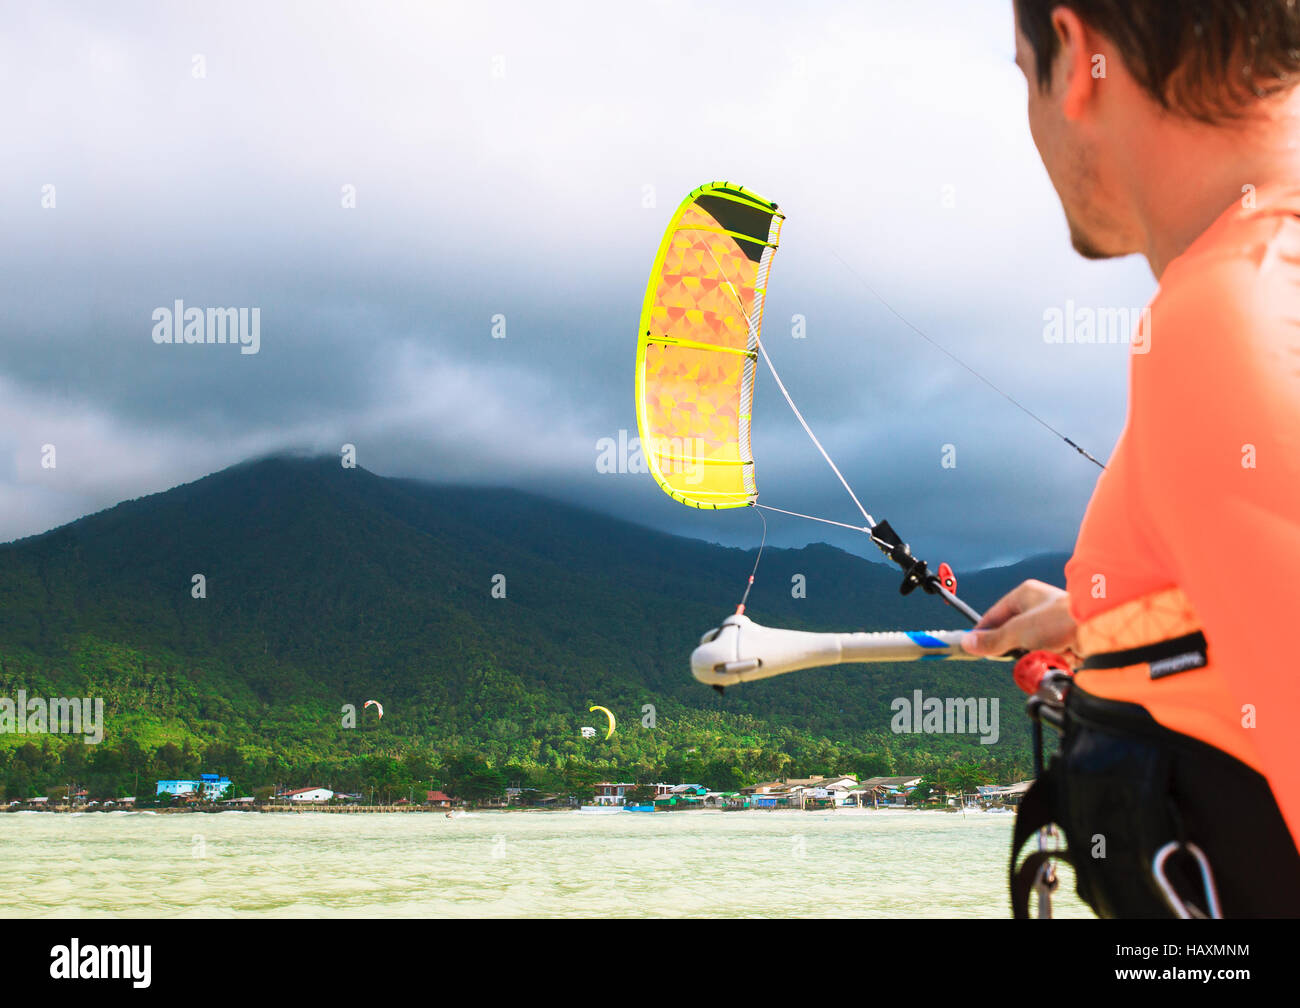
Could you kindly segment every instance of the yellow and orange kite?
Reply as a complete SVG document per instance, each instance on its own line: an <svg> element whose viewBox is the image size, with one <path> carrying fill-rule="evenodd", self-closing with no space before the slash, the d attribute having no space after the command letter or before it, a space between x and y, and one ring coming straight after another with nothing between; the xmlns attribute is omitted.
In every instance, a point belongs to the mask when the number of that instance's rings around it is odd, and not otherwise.
<svg viewBox="0 0 1300 1008"><path fill-rule="evenodd" d="M656 256L642 309L637 357L637 411L642 452L657 483L677 501L699 508L732 508L752 505L757 499L750 431L752 402L765 290L784 215L770 202L737 185L714 181L691 192L674 214Z"/></svg>

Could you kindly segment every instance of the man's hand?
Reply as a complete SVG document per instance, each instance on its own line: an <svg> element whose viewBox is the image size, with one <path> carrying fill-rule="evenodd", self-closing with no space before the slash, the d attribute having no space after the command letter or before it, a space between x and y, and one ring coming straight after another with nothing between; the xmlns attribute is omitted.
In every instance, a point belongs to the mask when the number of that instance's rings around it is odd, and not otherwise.
<svg viewBox="0 0 1300 1008"><path fill-rule="evenodd" d="M1064 590L1036 580L1025 581L989 609L974 629L963 638L962 646L968 653L985 657L996 657L1017 649L1053 651L1076 663L1080 660L1076 652L1076 624L1070 612L1068 595Z"/></svg>

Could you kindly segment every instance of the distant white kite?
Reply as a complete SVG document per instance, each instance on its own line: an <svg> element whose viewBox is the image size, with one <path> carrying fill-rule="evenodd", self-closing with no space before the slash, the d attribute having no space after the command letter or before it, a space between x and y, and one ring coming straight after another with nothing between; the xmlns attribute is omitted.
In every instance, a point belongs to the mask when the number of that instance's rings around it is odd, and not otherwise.
<svg viewBox="0 0 1300 1008"><path fill-rule="evenodd" d="M374 700L367 700L363 705L363 710L373 705L377 708L379 718L382 719L384 712L382 704Z"/></svg>

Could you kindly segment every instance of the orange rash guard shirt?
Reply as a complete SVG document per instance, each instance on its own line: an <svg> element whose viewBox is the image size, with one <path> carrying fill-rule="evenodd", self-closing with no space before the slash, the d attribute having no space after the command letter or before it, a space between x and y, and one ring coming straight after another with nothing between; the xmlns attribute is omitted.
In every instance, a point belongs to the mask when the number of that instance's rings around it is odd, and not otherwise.
<svg viewBox="0 0 1300 1008"><path fill-rule="evenodd" d="M1300 838L1300 663L1289 640L1300 624L1300 192L1300 187L1257 192L1253 207L1239 200L1167 268L1131 351L1129 417L1109 464L1096 486L1066 573L1072 613L1079 624L1079 650L1084 656L1148 644L1201 630L1208 644L1207 665L1152 680L1148 666L1080 671L1077 684L1094 695L1141 704L1164 726L1214 745L1259 771L1268 781L1294 838Z"/></svg>

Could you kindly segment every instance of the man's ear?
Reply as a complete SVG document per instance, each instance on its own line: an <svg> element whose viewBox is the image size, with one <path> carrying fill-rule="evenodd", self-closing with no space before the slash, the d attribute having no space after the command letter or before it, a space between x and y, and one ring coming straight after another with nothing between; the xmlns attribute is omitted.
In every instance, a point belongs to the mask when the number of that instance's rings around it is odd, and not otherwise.
<svg viewBox="0 0 1300 1008"><path fill-rule="evenodd" d="M1106 58L1100 47L1101 38L1085 24L1071 8L1061 6L1052 12L1052 25L1058 40L1058 50L1053 73L1053 90L1062 96L1062 110L1066 119L1077 119L1084 115L1097 94L1099 83L1105 76L1094 76L1095 56Z"/></svg>

